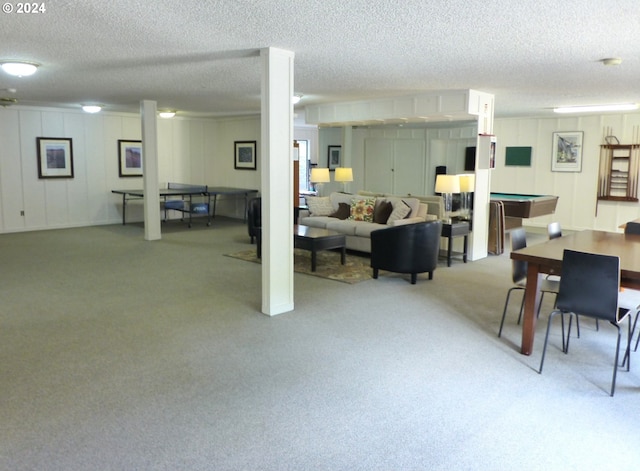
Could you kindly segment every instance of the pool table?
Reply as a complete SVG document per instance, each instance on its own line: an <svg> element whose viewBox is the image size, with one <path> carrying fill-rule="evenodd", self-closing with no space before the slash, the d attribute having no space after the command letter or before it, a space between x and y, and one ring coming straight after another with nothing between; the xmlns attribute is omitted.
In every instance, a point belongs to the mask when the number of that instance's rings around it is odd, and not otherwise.
<svg viewBox="0 0 640 471"><path fill-rule="evenodd" d="M522 218L530 218L552 214L554 214L559 196L543 195L513 194L508 193L490 193L490 201L501 201L504 207L505 225L505 229L510 229L522 226Z"/></svg>

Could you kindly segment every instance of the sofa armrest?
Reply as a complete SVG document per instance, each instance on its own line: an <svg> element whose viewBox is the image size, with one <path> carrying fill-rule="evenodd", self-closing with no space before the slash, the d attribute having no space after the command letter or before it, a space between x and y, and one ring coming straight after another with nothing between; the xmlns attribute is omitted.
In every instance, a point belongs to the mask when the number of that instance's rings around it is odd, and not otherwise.
<svg viewBox="0 0 640 471"><path fill-rule="evenodd" d="M300 209L298 215L298 219L311 216L310 215L310 211L307 209Z"/></svg>
<svg viewBox="0 0 640 471"><path fill-rule="evenodd" d="M392 223L388 225L391 227L404 225L420 223L425 221L423 218L419 217L411 217L409 218L401 219L393 221L392 222Z"/></svg>

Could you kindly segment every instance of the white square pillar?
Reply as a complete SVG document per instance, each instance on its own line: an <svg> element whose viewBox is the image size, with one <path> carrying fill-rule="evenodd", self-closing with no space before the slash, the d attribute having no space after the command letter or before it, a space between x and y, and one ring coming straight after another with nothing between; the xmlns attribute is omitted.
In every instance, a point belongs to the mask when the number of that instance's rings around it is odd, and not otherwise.
<svg viewBox="0 0 640 471"><path fill-rule="evenodd" d="M478 130L479 136L477 137L476 148L475 189L474 193L473 212L473 229L470 237L468 249L468 259L472 261L487 257L488 253L489 211L489 205L491 186L491 169L479 164L482 160L480 155L481 149L481 139L480 134L492 134L493 130L494 110L494 96L489 94L479 94L479 101Z"/></svg>
<svg viewBox="0 0 640 471"><path fill-rule="evenodd" d="M143 100L141 104L142 147L143 167L144 209L144 220L145 240L157 240L161 239L160 200L159 193L158 161L157 106L156 101Z"/></svg>
<svg viewBox="0 0 640 471"><path fill-rule="evenodd" d="M293 108L292 100L293 92L294 52L274 48L261 49L262 70L261 103L261 151L258 159L261 173L262 219L262 313L269 315L275 315L293 310L294 288L293 277L294 273L293 238Z"/></svg>

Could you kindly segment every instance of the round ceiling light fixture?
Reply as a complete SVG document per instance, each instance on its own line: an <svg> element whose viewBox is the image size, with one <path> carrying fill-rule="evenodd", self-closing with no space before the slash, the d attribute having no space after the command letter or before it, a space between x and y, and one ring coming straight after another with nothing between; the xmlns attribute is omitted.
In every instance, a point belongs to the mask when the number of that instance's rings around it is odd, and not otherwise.
<svg viewBox="0 0 640 471"><path fill-rule="evenodd" d="M0 97L0 106L5 107L10 106L17 103L17 99L14 98Z"/></svg>
<svg viewBox="0 0 640 471"><path fill-rule="evenodd" d="M82 107L83 111L87 112L88 113L97 113L101 111L102 110L102 106L98 105L83 105Z"/></svg>
<svg viewBox="0 0 640 471"><path fill-rule="evenodd" d="M602 64L606 66L616 66L621 64L622 63L622 59L620 58L606 58L601 60Z"/></svg>
<svg viewBox="0 0 640 471"><path fill-rule="evenodd" d="M176 111L172 110L163 110L158 113L161 118L163 118L167 119L172 118L176 115Z"/></svg>
<svg viewBox="0 0 640 471"><path fill-rule="evenodd" d="M35 73L40 64L31 62L17 61L4 61L0 63L3 70L7 73L14 76L20 77L29 76Z"/></svg>

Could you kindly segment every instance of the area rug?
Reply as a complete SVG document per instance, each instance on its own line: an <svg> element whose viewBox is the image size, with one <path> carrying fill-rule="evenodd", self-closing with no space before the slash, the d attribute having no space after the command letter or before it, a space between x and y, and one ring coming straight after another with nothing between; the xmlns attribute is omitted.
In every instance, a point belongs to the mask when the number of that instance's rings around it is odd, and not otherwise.
<svg viewBox="0 0 640 471"><path fill-rule="evenodd" d="M370 266L370 260L368 257L355 255L347 253L345 265L340 264L340 253L331 251L321 251L317 253L317 265L315 273L311 271L311 252L299 249L294 249L294 271L300 273L352 284L372 279L372 270ZM225 255L234 258L257 263L262 262L257 257L255 248Z"/></svg>

